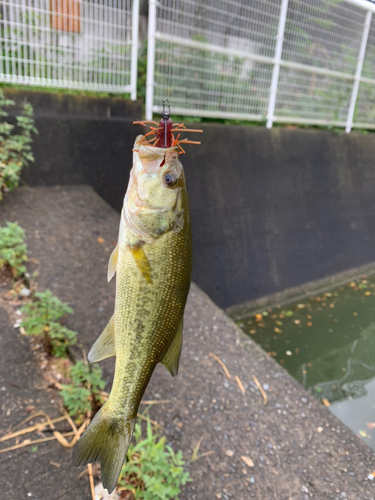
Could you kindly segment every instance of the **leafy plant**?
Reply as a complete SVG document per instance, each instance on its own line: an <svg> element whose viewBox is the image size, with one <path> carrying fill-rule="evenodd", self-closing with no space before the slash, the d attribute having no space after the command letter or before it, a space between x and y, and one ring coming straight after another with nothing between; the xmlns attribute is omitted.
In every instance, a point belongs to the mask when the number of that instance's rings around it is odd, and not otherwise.
<svg viewBox="0 0 375 500"><path fill-rule="evenodd" d="M79 417L99 408L103 403L103 397L101 393L105 386L105 382L102 378L102 369L97 365L86 365L83 361L79 361L70 368L69 377L72 383L62 385L62 389L60 393L63 399L66 408L71 416Z"/></svg>
<svg viewBox="0 0 375 500"><path fill-rule="evenodd" d="M3 120L9 115L4 109L4 107L15 105L14 101L5 98L3 91L0 89L0 129L0 201L2 200L4 192L13 190L19 185L22 168L34 160L31 147L32 141L32 133L37 133L34 123L32 106L28 103L24 105L20 116L16 116L16 126Z"/></svg>
<svg viewBox="0 0 375 500"><path fill-rule="evenodd" d="M171 447L165 444L165 437L159 438L158 432L153 432L150 421L148 419L146 436L143 440L141 424L137 423L134 430L135 445L131 444L128 453L129 461L125 463L122 469L119 481L119 486L121 490L132 490L136 500L162 500L177 499L181 490L180 487L190 480L189 473L184 470L184 462L181 451L175 453Z"/></svg>
<svg viewBox="0 0 375 500"><path fill-rule="evenodd" d="M76 344L77 339L77 332L69 329L59 323L53 322L49 326L48 334L51 340L52 348L52 355L56 357L67 357L67 350L68 346Z"/></svg>
<svg viewBox="0 0 375 500"><path fill-rule="evenodd" d="M46 290L48 291L35 293L34 301L23 306L22 311L26 316L26 317L22 324L29 335L38 335L45 326L57 321L67 314L72 314L73 310L69 305L61 301L58 297L54 296L50 290Z"/></svg>
<svg viewBox="0 0 375 500"><path fill-rule="evenodd" d="M42 335L44 339L44 344L48 353L58 357L67 357L67 347L76 343L77 332L70 330L61 324L61 319L68 314L72 314L73 310L68 304L61 301L48 290L44 292L35 293L34 301L26 304L22 308L24 318L22 325L28 335Z"/></svg>
<svg viewBox="0 0 375 500"><path fill-rule="evenodd" d="M20 277L26 272L26 268L24 264L27 260L27 247L25 241L25 231L19 226L17 222L11 223L12 222L7 222L5 227L0 228L0 270L6 265L10 269L14 278Z"/></svg>
<svg viewBox="0 0 375 500"><path fill-rule="evenodd" d="M47 290L48 291L35 293L33 302L27 303L21 309L24 316L22 326L29 335L43 336L44 345L48 353L56 357L67 357L67 348L76 343L78 334L62 325L61 321L68 314L72 314L73 310L68 304L63 302ZM65 405L71 415L79 417L97 409L103 404L103 397L101 393L105 386L102 376L102 369L96 365L86 365L83 361L79 361L70 368L68 375L69 384L62 385L61 395Z"/></svg>

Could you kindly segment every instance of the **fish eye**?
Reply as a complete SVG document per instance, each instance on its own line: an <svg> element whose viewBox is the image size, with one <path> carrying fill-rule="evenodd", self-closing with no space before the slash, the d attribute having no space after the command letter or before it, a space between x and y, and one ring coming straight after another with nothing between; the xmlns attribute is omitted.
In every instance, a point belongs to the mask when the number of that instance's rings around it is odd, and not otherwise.
<svg viewBox="0 0 375 500"><path fill-rule="evenodd" d="M166 172L164 175L163 179L166 186L170 187L174 186L177 182L178 180L178 176L173 172Z"/></svg>

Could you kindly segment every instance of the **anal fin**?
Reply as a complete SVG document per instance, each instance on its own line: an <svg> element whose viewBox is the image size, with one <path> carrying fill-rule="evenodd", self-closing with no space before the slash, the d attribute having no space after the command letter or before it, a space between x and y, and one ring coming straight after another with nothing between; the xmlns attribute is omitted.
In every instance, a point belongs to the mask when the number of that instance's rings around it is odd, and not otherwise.
<svg viewBox="0 0 375 500"><path fill-rule="evenodd" d="M142 274L149 284L152 284L151 269L147 258L141 245L137 245L136 247L132 247L130 246L128 247L131 252L136 263L138 268Z"/></svg>
<svg viewBox="0 0 375 500"><path fill-rule="evenodd" d="M115 355L114 334L114 315L113 315L105 328L92 347L88 355L88 359L90 363L94 363Z"/></svg>
<svg viewBox="0 0 375 500"><path fill-rule="evenodd" d="M183 336L183 318L182 318L176 332L174 337L167 351L161 361L162 364L166 367L173 377L177 375L179 367L179 363L182 346Z"/></svg>

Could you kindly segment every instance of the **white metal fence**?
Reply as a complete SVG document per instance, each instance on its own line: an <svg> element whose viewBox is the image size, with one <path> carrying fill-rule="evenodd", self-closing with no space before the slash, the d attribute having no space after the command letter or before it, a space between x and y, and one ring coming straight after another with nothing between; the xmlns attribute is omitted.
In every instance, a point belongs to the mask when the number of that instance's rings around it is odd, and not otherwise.
<svg viewBox="0 0 375 500"><path fill-rule="evenodd" d="M132 99L136 99L139 0L1 0L0 5L0 36L1 48L0 81L4 82L109 92L130 93Z"/></svg>
<svg viewBox="0 0 375 500"><path fill-rule="evenodd" d="M364 0L157 0L149 0L149 16L146 115L149 120L154 112L160 112L162 99L168 96L175 114L247 120L266 121L269 128L275 122L344 126L349 133L352 127L375 128L375 15L375 5Z"/></svg>
<svg viewBox="0 0 375 500"><path fill-rule="evenodd" d="M263 121L270 127L276 122L342 126L349 132L352 127L375 128L375 5L365 0L149 0L147 85L146 100L146 115L149 120L154 112L160 112L162 100L167 97L171 100L173 113L193 116ZM132 100L136 98L139 7L139 0L1 0L0 5L0 38L1 46L0 81L4 82L121 93L131 93Z"/></svg>

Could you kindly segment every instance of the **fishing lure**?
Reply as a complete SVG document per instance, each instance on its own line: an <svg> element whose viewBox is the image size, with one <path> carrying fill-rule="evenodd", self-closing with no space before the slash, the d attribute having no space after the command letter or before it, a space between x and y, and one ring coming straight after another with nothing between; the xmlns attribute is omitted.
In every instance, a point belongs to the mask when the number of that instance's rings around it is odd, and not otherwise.
<svg viewBox="0 0 375 500"><path fill-rule="evenodd" d="M180 137L182 132L193 132L202 133L204 130L192 129L188 129L182 124L173 124L173 123L170 117L170 105L168 99L164 99L163 104L162 118L159 123L152 121L137 121L132 123L148 127L152 130L144 135L144 140L143 144L150 146L161 148L169 148L178 146L179 154L183 154L186 153L181 144L201 144L201 142L188 140L187 138L181 140ZM174 133L178 133L177 137L174 136ZM148 136L151 139L147 139Z"/></svg>

